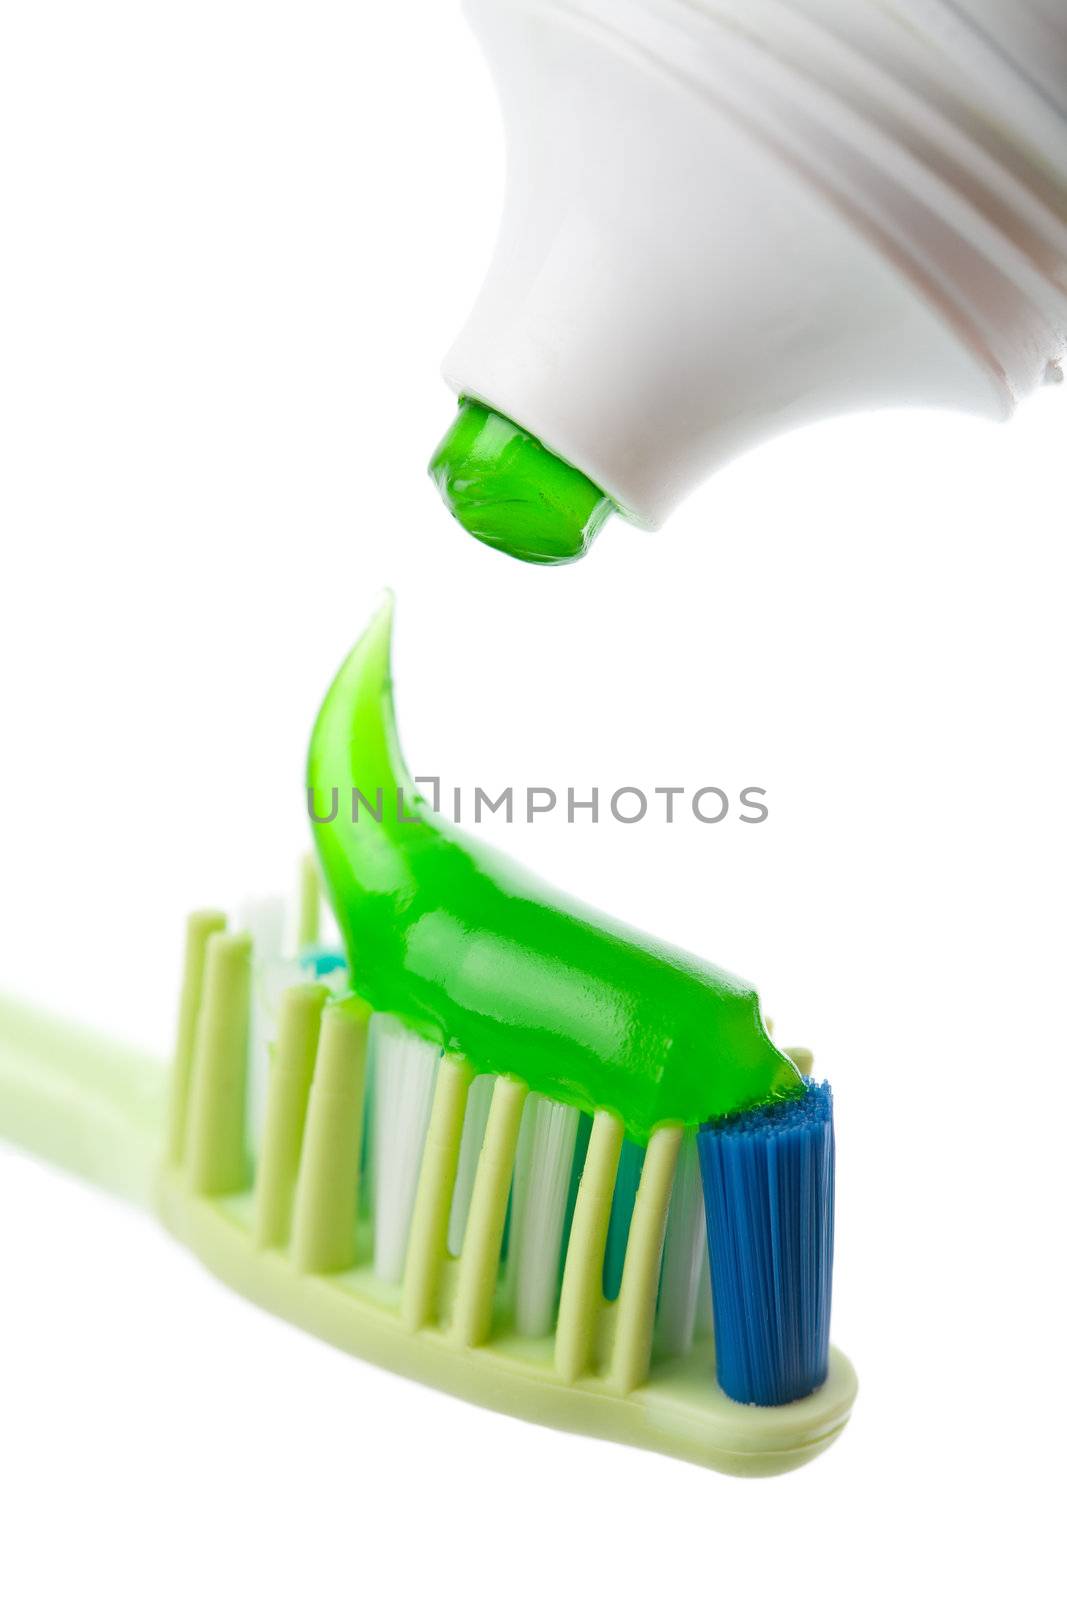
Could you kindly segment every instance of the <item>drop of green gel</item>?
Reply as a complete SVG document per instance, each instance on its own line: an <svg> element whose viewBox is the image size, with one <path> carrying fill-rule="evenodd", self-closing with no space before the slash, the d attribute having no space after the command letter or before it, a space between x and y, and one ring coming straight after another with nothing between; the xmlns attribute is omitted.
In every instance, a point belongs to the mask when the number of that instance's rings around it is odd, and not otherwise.
<svg viewBox="0 0 1067 1600"><path fill-rule="evenodd" d="M560 459L515 423L475 401L463 400L454 423L434 454L429 470L451 514L477 539L518 559L537 564L562 564L582 557L614 508L610 499L580 471Z"/></svg>
<svg viewBox="0 0 1067 1600"><path fill-rule="evenodd" d="M609 1108L621 1115L630 1137L643 1144L656 1124L673 1119L689 1125L802 1092L801 1074L766 1034L755 989L726 972L581 906L436 815L415 789L399 746L390 673L391 603L384 607L342 667L319 712L310 743L307 783L315 844L346 949L354 988L374 1009L393 1014L426 1037L465 1055L475 1070L517 1076L531 1088L587 1111Z"/></svg>

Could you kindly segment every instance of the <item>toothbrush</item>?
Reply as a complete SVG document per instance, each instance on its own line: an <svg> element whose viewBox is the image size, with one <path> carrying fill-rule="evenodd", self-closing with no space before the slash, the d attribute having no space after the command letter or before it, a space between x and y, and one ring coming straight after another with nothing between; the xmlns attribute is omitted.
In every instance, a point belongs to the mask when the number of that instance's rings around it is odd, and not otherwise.
<svg viewBox="0 0 1067 1600"><path fill-rule="evenodd" d="M778 1051L762 1024L754 991L734 978L579 909L443 824L415 794L398 748L389 676L390 607L382 609L325 699L311 742L308 786L319 796L339 789L336 816L313 829L348 962L317 944L317 884L303 875L300 953L264 1045L257 997L277 974L275 954L213 911L189 919L175 1061L169 1070L12 1005L0 1005L0 1132L158 1212L166 1228L239 1292L350 1352L453 1393L534 1421L643 1446L734 1474L761 1475L792 1469L825 1449L847 1423L857 1386L849 1362L828 1344L833 1152L830 1092L810 1082L810 1056ZM249 1133L249 1101L266 1067L263 1116ZM350 819L351 787L380 815Z"/></svg>

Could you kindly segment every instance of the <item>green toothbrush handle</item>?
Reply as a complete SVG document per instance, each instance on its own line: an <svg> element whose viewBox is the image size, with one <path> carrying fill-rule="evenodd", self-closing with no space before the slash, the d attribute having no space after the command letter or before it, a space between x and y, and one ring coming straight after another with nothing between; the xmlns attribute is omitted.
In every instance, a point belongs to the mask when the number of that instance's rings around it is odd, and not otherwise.
<svg viewBox="0 0 1067 1600"><path fill-rule="evenodd" d="M164 1145L169 1073L162 1062L0 997L0 1136L141 1207L151 1208Z"/></svg>

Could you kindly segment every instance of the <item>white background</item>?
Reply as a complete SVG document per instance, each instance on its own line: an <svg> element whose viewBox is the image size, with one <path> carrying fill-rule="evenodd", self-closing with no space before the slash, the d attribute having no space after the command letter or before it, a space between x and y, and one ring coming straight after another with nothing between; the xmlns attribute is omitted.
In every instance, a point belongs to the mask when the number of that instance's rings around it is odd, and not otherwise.
<svg viewBox="0 0 1067 1600"><path fill-rule="evenodd" d="M835 1337L860 1368L862 1393L850 1430L826 1458L786 1479L745 1483L478 1412L342 1357L232 1297L148 1221L7 1150L0 1154L0 1586L9 1596L455 1593L1049 1594L1062 1568L1054 1489L1062 1467L1062 1054L1064 442L1067 392L1042 394L1007 428L922 412L849 419L782 440L719 474L656 536L610 524L587 562L554 573L513 565L465 537L439 507L423 466L452 409L436 368L476 289L491 247L504 175L495 100L454 4L15 3L0 11L0 677L3 684L0 981L4 989L165 1052L173 1024L182 920L188 908L286 886L305 841L301 760L316 703L386 582L399 593L396 669L404 741L414 769L465 784L766 786L768 823L499 826L500 843L583 896L754 978L785 1042L809 1042L837 1092L841 1172Z"/></svg>

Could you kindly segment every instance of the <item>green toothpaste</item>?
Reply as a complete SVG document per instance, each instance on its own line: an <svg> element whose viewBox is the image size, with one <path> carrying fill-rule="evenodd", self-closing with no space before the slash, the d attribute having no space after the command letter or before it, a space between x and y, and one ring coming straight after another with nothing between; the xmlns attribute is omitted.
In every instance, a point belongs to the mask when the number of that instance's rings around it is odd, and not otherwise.
<svg viewBox="0 0 1067 1600"><path fill-rule="evenodd" d="M534 1090L592 1112L602 1107L618 1112L630 1137L644 1144L657 1124L674 1120L688 1126L802 1091L801 1075L765 1032L756 991L743 980L580 905L447 823L416 793L399 746L390 673L392 604L387 601L350 655L326 695L312 734L307 773L309 808L316 821L313 830L325 882L345 943L354 988L375 1010L395 1015L417 1032L466 1057L476 1071L517 1076Z"/></svg>
<svg viewBox="0 0 1067 1600"><path fill-rule="evenodd" d="M601 526L614 509L612 501L584 474L553 454L541 442L507 418L474 401L464 400L454 423L432 458L429 471L453 517L475 538L518 559L537 564L559 565L584 556Z"/></svg>

